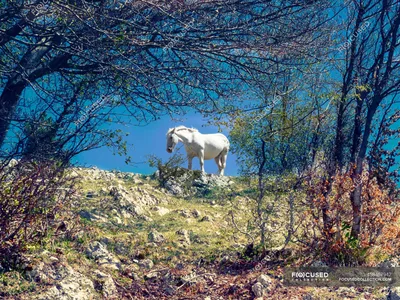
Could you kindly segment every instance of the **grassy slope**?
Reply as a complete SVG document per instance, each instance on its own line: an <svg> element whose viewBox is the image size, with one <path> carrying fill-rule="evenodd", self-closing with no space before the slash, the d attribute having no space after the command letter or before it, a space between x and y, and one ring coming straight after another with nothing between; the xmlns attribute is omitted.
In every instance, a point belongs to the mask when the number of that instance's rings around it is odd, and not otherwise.
<svg viewBox="0 0 400 300"><path fill-rule="evenodd" d="M80 199L76 208L76 213L85 210L104 216L106 222L81 219L82 230L78 239L55 239L50 236L40 245L30 245L29 250L33 262L46 260L49 254L43 255L43 249L80 272L90 277L98 267L94 261L86 257L84 253L90 242L94 240L101 241L107 245L107 249L118 257L125 266L122 270L111 273L122 294L128 295L134 285L137 293L144 287L157 295L160 283L156 280L145 280L145 275L151 271L137 267L137 260L148 258L155 263L153 270L161 270L161 275L166 269L177 277L189 276L191 273L214 274L214 279L196 285L186 284L175 294L174 298L189 297L203 299L207 295L218 295L224 298L252 298L251 286L260 274L265 273L275 276L282 274L277 264L266 264L258 271L253 268L257 263L238 258L235 254L242 253L247 242L246 236L237 232L231 222L229 212L233 210L238 226L245 225L250 216L248 202L244 201L245 195L252 192L238 179L234 179L234 194L219 190L214 191L203 198L182 199L165 194L157 185L156 181L142 178L136 182L132 179L92 180L85 171L79 171L84 178L80 183ZM118 215L113 197L101 191L118 184L127 189L139 187L158 197L163 202L157 205L171 211L162 216L150 207L146 207L146 214L152 220L135 217L128 219L121 218L123 224L118 224L114 218ZM44 287L24 279L22 270L0 274L0 289L9 296L18 295L29 298ZM278 299L289 297L294 299L303 294L310 294L319 299L342 299L345 295L358 297L358 292L341 291L336 289L286 288L277 280L272 297ZM281 213L276 216L276 228L270 228L274 234L268 237L272 247L276 246L283 240L282 225L288 220L285 205L282 201ZM165 242L158 245L148 242L148 233L155 229L164 236ZM176 232L181 229L189 230L191 245L182 245ZM367 290L371 299L381 298L385 291L377 290ZM182 210L189 214L195 209L202 215L198 218L181 215ZM135 282L129 272L137 274L141 280ZM203 216L209 216L211 221L202 221ZM177 269L178 264L184 264L184 270ZM227 262L223 262L227 255L232 258ZM93 197L85 197L90 192L94 193ZM359 299L364 299L362 294Z"/></svg>

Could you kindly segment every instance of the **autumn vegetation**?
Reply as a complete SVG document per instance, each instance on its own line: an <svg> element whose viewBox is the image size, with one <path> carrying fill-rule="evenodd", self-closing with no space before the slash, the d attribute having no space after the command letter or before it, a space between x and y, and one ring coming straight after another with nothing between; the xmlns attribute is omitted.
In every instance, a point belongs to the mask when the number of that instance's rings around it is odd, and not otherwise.
<svg viewBox="0 0 400 300"><path fill-rule="evenodd" d="M72 162L80 153L107 146L131 163L124 130L113 130L113 125L141 126L165 117L180 117L191 111L200 112L210 124L229 131L232 152L236 154L240 168L237 189L211 190L203 199L215 198L221 203L232 205L226 213L233 239L246 244L239 256L242 261L257 263L275 250L283 264L302 265L318 259L331 266L375 265L399 254L400 238L399 176L400 130L400 2L396 0L314 1L203 0L183 1L96 1L63 0L59 1L0 1L0 273L18 269L18 259L34 245L54 244L61 238L79 247L75 231L88 225L74 210L78 180L71 173ZM183 175L182 158L174 156L168 163L152 156L149 163L159 171L157 188L164 189L167 179ZM243 216L243 202L235 202L236 197L243 197L248 214ZM140 283L135 289L147 293Z"/></svg>

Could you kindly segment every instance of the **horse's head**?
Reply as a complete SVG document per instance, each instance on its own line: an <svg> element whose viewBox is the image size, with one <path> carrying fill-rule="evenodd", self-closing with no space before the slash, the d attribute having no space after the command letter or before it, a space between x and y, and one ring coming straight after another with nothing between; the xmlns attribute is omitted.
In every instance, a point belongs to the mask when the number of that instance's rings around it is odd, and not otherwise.
<svg viewBox="0 0 400 300"><path fill-rule="evenodd" d="M172 153L176 145L178 144L179 140L178 136L175 133L175 128L171 129L167 132L167 147L166 149L168 153Z"/></svg>

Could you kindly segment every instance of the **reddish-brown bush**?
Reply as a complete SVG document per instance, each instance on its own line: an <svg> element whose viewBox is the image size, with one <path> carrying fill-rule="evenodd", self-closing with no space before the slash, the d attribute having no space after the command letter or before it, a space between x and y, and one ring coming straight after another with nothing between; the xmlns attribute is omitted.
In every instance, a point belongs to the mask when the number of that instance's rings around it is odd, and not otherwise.
<svg viewBox="0 0 400 300"><path fill-rule="evenodd" d="M310 176L306 183L307 189L306 204L308 208L305 212L301 241L313 252L327 261L336 264L359 264L364 262L369 255L378 251L380 255L388 256L393 254L400 245L400 206L395 195L385 188L383 184L378 183L377 179L365 170L359 179L353 177L353 169L343 174L338 173L331 182L323 179ZM358 184L362 184L362 210L361 233L357 238L351 234L351 229L353 218L351 199L351 194Z"/></svg>

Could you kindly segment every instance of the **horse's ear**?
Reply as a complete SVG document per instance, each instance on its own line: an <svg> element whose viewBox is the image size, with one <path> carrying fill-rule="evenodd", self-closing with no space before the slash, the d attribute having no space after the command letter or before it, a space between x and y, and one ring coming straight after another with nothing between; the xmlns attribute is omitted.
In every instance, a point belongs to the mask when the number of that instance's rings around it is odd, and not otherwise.
<svg viewBox="0 0 400 300"><path fill-rule="evenodd" d="M177 128L173 128L171 131L171 134L174 134L175 133L175 129Z"/></svg>

